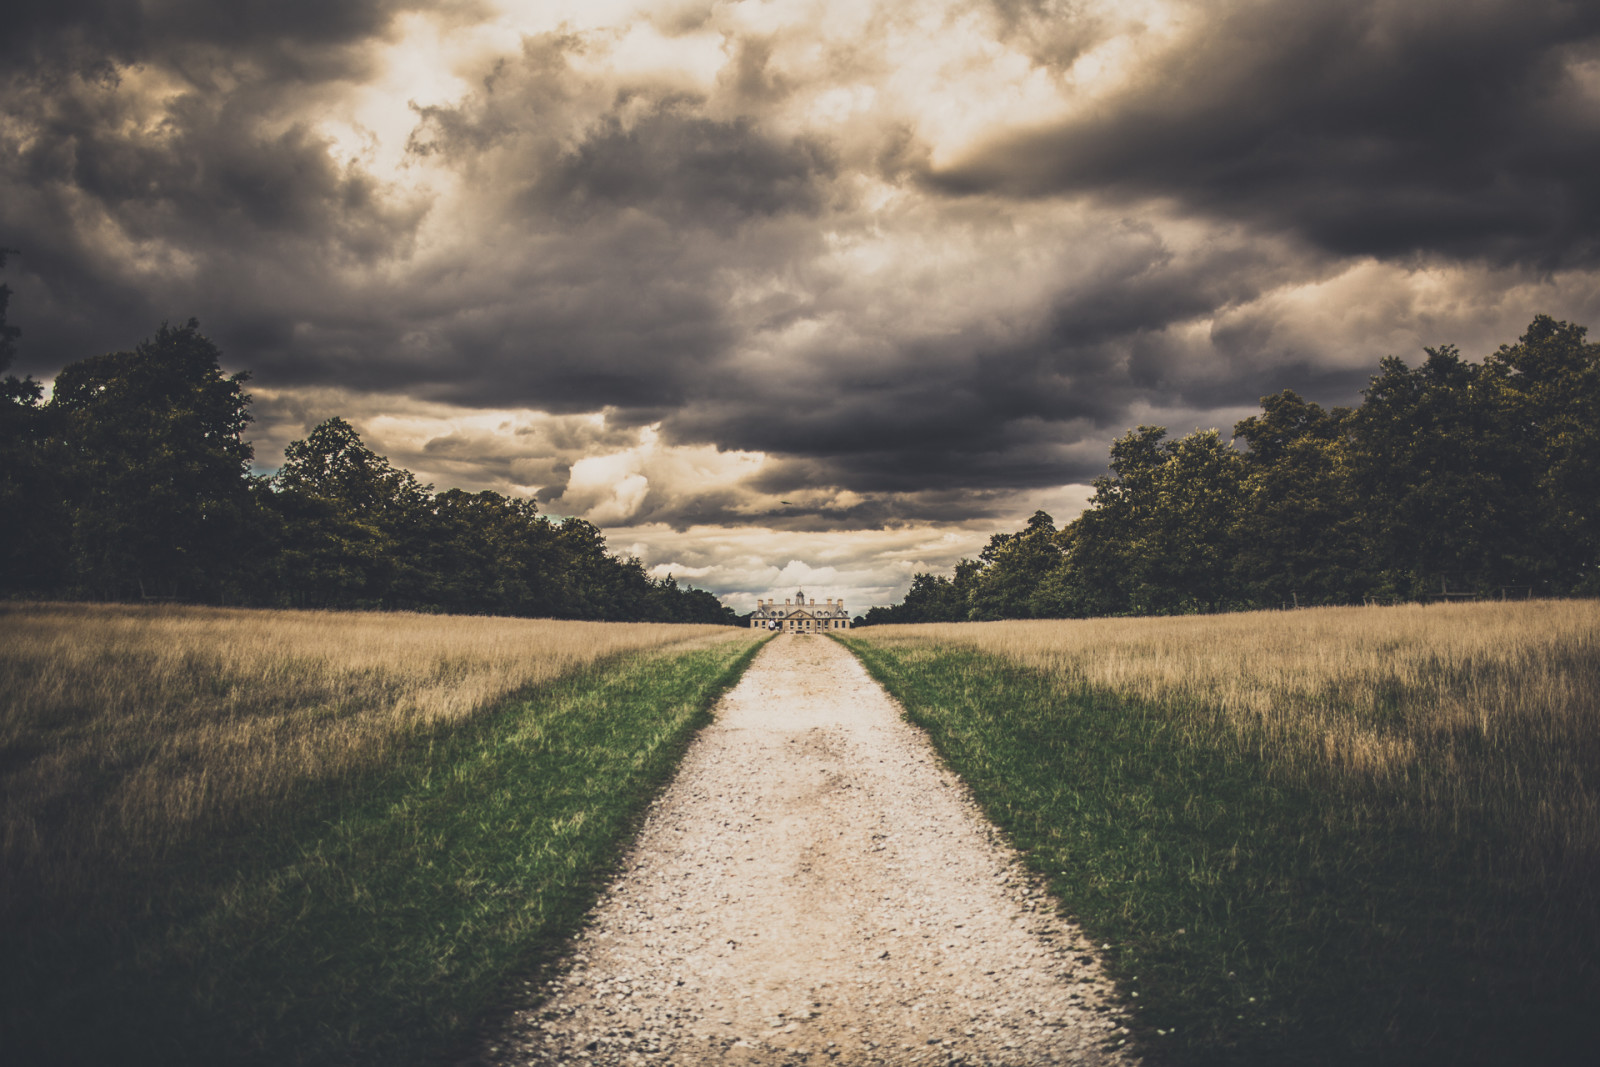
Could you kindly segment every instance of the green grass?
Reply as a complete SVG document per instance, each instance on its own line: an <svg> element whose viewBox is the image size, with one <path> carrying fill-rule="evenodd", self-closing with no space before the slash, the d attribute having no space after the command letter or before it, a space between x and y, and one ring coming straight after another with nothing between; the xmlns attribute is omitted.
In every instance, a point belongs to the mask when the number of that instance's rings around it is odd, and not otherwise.
<svg viewBox="0 0 1600 1067"><path fill-rule="evenodd" d="M467 1043L483 1017L504 1000L513 977L535 973L576 929L652 796L666 780L716 698L742 674L759 645L735 640L699 650L622 656L527 694L463 726L416 740L379 771L339 785L337 793L306 792L270 821L193 843L153 868L129 871L122 893L56 914L47 905L0 933L5 969L0 1044L11 1063L411 1063L432 1061Z"/></svg>
<svg viewBox="0 0 1600 1067"><path fill-rule="evenodd" d="M1232 743L1203 744L1173 707L1147 706L1085 685L1069 688L1038 673L967 649L878 646L866 635L842 639L930 734L939 750L1095 942L1109 944L1109 965L1132 1009L1136 1034L1157 1064L1427 1064L1588 1063L1600 1044L1600 927L1592 886L1551 887L1508 876L1492 859L1509 850L1492 823L1464 820L1448 833L1410 814L1426 805L1399 803L1398 792L1431 788L1421 777L1387 785L1396 797L1365 795L1332 779L1285 774Z"/></svg>

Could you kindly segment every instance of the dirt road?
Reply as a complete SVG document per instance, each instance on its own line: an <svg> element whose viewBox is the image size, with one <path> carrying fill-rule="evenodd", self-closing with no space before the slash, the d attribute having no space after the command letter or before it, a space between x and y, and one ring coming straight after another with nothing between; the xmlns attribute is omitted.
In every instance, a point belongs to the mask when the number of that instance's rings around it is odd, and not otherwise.
<svg viewBox="0 0 1600 1067"><path fill-rule="evenodd" d="M675 781L653 808L627 864L574 949L570 967L484 1046L483 1060L496 1064L1020 1064L1133 1062L1088 945L1062 921L921 734L902 720L895 704L840 645L821 636L786 635L767 645L690 750Z"/></svg>

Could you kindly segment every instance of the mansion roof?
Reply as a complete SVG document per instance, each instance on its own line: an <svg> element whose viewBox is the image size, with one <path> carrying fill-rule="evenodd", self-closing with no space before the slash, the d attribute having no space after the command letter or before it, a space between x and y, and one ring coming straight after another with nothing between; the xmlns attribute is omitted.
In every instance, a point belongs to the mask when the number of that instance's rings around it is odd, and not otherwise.
<svg viewBox="0 0 1600 1067"><path fill-rule="evenodd" d="M808 603L803 599L798 604L788 600L782 605L777 605L774 600L758 601L758 605L752 615L752 621L783 620L796 618L829 619L849 618L842 600L835 602L831 597L823 604L819 605L813 597Z"/></svg>

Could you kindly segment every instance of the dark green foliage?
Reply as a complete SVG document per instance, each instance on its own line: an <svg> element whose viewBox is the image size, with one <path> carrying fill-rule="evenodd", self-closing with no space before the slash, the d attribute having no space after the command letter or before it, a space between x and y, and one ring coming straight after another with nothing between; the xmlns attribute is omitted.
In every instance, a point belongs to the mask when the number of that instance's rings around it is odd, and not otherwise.
<svg viewBox="0 0 1600 1067"><path fill-rule="evenodd" d="M1263 415L1244 419L1235 426L1235 439L1246 442L1244 500L1236 532L1235 575L1243 601L1259 606L1343 604L1357 601L1378 585L1362 524L1363 517L1345 444L1351 411L1339 407L1330 412L1288 391L1262 399Z"/></svg>
<svg viewBox="0 0 1600 1067"><path fill-rule="evenodd" d="M1093 517L1068 539L1067 564L1080 572L1099 571L1096 581L1061 606L1070 614L1179 613L1220 610L1233 606L1236 596L1231 579L1232 530L1243 499L1243 468L1240 455L1222 440L1216 431L1198 431L1177 441L1166 441L1164 428L1144 426L1113 443L1111 475L1095 480Z"/></svg>
<svg viewBox="0 0 1600 1067"><path fill-rule="evenodd" d="M7 315L11 293L10 287L0 282L0 372L8 370L15 357L15 342L21 333L20 329L9 324L7 320ZM0 247L0 268L4 267L8 256L15 254L15 250Z"/></svg>
<svg viewBox="0 0 1600 1067"><path fill-rule="evenodd" d="M887 607L875 606L853 620L853 626L903 622L941 622L964 621L968 618L971 597L977 577L984 566L982 562L963 559L958 563L953 579L924 573L914 575L911 588L902 604ZM1008 535L997 535L991 542L991 548L999 540Z"/></svg>
<svg viewBox="0 0 1600 1067"><path fill-rule="evenodd" d="M549 521L531 500L513 500L492 492L434 491L368 448L349 422L334 417L286 448L284 465L272 479L249 474L252 448L243 435L250 420L244 374L223 375L218 351L192 320L180 328L165 326L136 350L86 359L62 369L48 404L37 382L7 377L0 385L0 508L8 517L0 544L0 594L104 599L157 598L197 602L331 608L379 608L631 621L734 623L735 615L707 591L680 588L672 578L652 579L638 560L611 556L599 529L581 520ZM3 322L9 291L0 285L0 345L7 363L15 331Z"/></svg>
<svg viewBox="0 0 1600 1067"><path fill-rule="evenodd" d="M0 1018L10 1062L28 1063L298 1064L398 1064L439 1062L503 1002L510 977L537 971L578 927L647 802L669 775L717 697L735 682L761 645L737 641L698 651L640 655L599 665L508 703L468 724L417 739L381 769L353 781L311 782L282 801L279 817L204 838L149 870L129 871L119 899L96 901L0 934L7 963Z"/></svg>
<svg viewBox="0 0 1600 1067"><path fill-rule="evenodd" d="M637 558L620 559L609 554L602 531L580 518L555 523L538 514L534 501L511 499L489 491L470 493L455 488L438 494L366 447L351 425L336 417L285 449L285 465L267 485L263 503L276 515L275 580L265 602L291 606L383 608L623 621L731 623L735 615L707 591L680 588L673 578L651 579Z"/></svg>
<svg viewBox="0 0 1600 1067"><path fill-rule="evenodd" d="M1576 579L1574 588L1592 595L1600 590L1600 454L1600 345L1585 343L1585 329L1540 315L1515 346L1504 346L1484 364L1485 391L1492 395L1506 448L1515 458L1513 470L1530 479L1521 487L1536 506L1511 533L1521 549L1517 555L1521 572L1513 576L1541 587L1560 589Z"/></svg>
<svg viewBox="0 0 1600 1067"><path fill-rule="evenodd" d="M444 611L460 613L475 610L498 614L549 616L576 608L564 599L570 580L562 572L563 557L557 553L557 528L540 517L533 501L512 499L487 491L473 494L455 488L433 497L433 512L436 533L422 567L433 577L432 598Z"/></svg>
<svg viewBox="0 0 1600 1067"><path fill-rule="evenodd" d="M1055 530L1052 517L1043 511L1036 511L1025 528L1015 534L995 534L980 555L985 581L972 585L967 596L970 617L982 620L1050 614L1036 600L1042 582L1060 564L1061 552L1054 539Z"/></svg>
<svg viewBox="0 0 1600 1067"><path fill-rule="evenodd" d="M1526 455L1511 447L1492 395L1485 391L1480 369L1465 362L1452 346L1428 350L1428 358L1415 371L1393 356L1384 360L1355 416L1357 432L1351 448L1357 492L1367 503L1372 547L1394 572L1406 576L1422 589L1448 580L1496 585L1508 582L1519 568L1505 556L1517 526L1528 515Z"/></svg>
<svg viewBox="0 0 1600 1067"><path fill-rule="evenodd" d="M280 562L284 591L294 605L419 606L426 603L426 580L418 556L431 539L431 487L420 486L409 472L394 467L366 447L352 426L336 417L316 427L306 439L286 446L284 463L274 481L276 507L284 517Z"/></svg>
<svg viewBox="0 0 1600 1067"><path fill-rule="evenodd" d="M0 383L0 516L0 575L4 575L4 586L21 593L44 592L62 586L69 578L71 520L58 474L63 466L61 451L46 431L46 419L41 403L43 388L32 379L7 376Z"/></svg>
<svg viewBox="0 0 1600 1067"><path fill-rule="evenodd" d="M247 476L252 449L242 436L249 419L243 373L225 377L219 367L219 352L191 320L179 329L163 325L155 336L132 351L109 354L70 365L58 374L46 412L49 432L59 446L63 468L58 472L72 510L71 552L77 584L101 597L150 596L217 596L251 524L252 500Z"/></svg>
<svg viewBox="0 0 1600 1067"><path fill-rule="evenodd" d="M978 560L961 560L954 579L918 574L904 603L867 612L865 623L1192 613L1419 598L1447 593L1487 596L1590 595L1600 591L1600 369L1600 345L1586 343L1584 328L1539 315L1516 345L1502 347L1479 364L1468 363L1451 345L1431 350L1416 369L1393 357L1382 360L1358 408L1325 410L1289 391L1262 398L1262 413L1238 422L1232 443L1208 429L1171 441L1164 427L1140 426L1112 444L1108 474L1097 479L1088 509L1058 532L1041 511L1016 534L995 534Z"/></svg>
<svg viewBox="0 0 1600 1067"><path fill-rule="evenodd" d="M1193 728L1205 709L1142 706L1090 687L1067 691L1034 672L964 650L887 648L849 637L844 641L892 692L973 790L989 817L1009 834L1093 941L1108 944L1110 971L1130 998L1136 1036L1155 1062L1194 1065L1494 1065L1510 1063L1588 1064L1600 1037L1600 979L1593 966L1600 938L1592 894L1582 885L1550 886L1498 862L1512 850L1490 813L1443 828L1430 822L1429 775L1387 787L1404 795L1276 768L1219 722L1214 731Z"/></svg>

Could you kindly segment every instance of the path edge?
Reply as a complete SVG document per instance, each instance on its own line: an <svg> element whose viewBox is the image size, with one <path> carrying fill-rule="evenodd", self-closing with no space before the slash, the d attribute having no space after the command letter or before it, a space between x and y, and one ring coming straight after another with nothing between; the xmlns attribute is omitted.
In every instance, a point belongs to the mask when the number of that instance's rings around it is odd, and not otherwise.
<svg viewBox="0 0 1600 1067"><path fill-rule="evenodd" d="M607 860L591 872L584 887L585 901L582 916L572 928L531 951L524 966L505 975L500 997L480 1014L475 1027L436 1061L441 1064L471 1067L487 1061L484 1052L495 1036L504 1032L517 1014L539 1011L549 998L550 979L564 970L576 948L578 939L592 924L597 904L625 872L648 816L681 772L685 756L707 726L715 722L715 710L731 690L736 687L758 655L777 635L770 635L756 641L729 664L713 684L708 686L688 727L672 741L659 771L648 779Z"/></svg>
<svg viewBox="0 0 1600 1067"><path fill-rule="evenodd" d="M1020 846L1010 832L996 821L988 805L953 763L937 738L901 699L870 657L851 644L848 635L830 633L825 635L849 652L898 709L902 720L920 734L981 819L986 832L1017 860L1018 875L1027 883L1025 890L1049 902L1056 920L1074 929L1083 947L1061 952L1062 957L1085 954L1094 957L1094 967L1104 985L1105 1002L1111 1006L1121 1029L1122 1043L1108 1042L1101 1046L1103 1051L1127 1057L1148 1067L1167 1067L1170 1061L1135 1038L1133 1027L1134 1014L1125 989L1113 976L1104 951L1095 944L1079 917L1051 887L1048 875L1038 867L1038 860L1031 851Z"/></svg>

